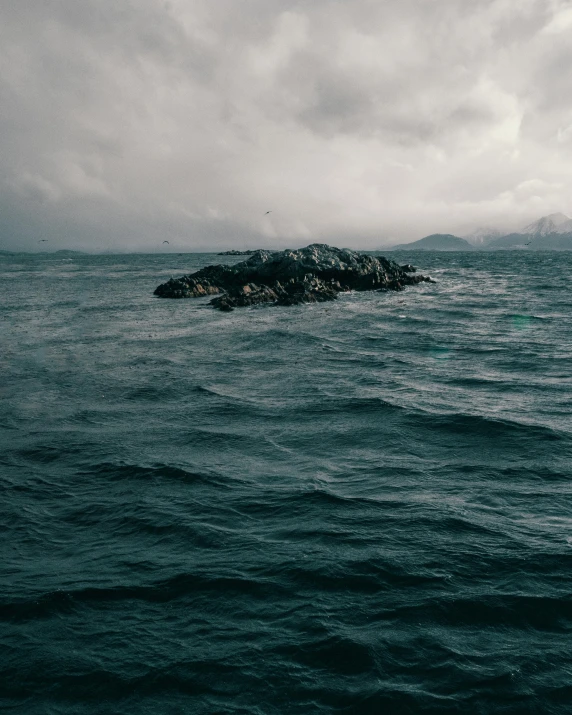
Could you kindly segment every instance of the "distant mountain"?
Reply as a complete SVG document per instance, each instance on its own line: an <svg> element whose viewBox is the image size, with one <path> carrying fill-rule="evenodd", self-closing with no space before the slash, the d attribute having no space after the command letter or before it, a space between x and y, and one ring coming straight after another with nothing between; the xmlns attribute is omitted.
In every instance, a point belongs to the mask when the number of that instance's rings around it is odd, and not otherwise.
<svg viewBox="0 0 572 715"><path fill-rule="evenodd" d="M572 220L565 214L559 212L542 217L518 231L491 240L486 247L493 250L500 249L554 250L572 250Z"/></svg>
<svg viewBox="0 0 572 715"><path fill-rule="evenodd" d="M545 237L534 238L528 248L535 250L572 250L572 225L570 232L565 233L560 231L544 236Z"/></svg>
<svg viewBox="0 0 572 715"><path fill-rule="evenodd" d="M540 237L549 235L555 233L565 233L572 232L572 219L562 213L554 213L541 218L523 228L520 233L535 237Z"/></svg>
<svg viewBox="0 0 572 715"><path fill-rule="evenodd" d="M486 249L506 249L525 248L529 248L532 243L535 239L532 235L521 233L512 233L493 240L487 245Z"/></svg>
<svg viewBox="0 0 572 715"><path fill-rule="evenodd" d="M553 232L548 234L544 234L534 235L522 233L512 233L490 242L486 248L491 250L500 249L516 249L539 250L572 250L572 232L564 233Z"/></svg>
<svg viewBox="0 0 572 715"><path fill-rule="evenodd" d="M501 236L506 235L501 231L492 227L484 226L476 229L470 233L463 236L462 237L472 245L479 247L487 246L491 241L501 237Z"/></svg>
<svg viewBox="0 0 572 715"><path fill-rule="evenodd" d="M425 250L448 251L469 251L474 250L474 247L464 239L450 234L432 234L411 243L396 245L383 250Z"/></svg>

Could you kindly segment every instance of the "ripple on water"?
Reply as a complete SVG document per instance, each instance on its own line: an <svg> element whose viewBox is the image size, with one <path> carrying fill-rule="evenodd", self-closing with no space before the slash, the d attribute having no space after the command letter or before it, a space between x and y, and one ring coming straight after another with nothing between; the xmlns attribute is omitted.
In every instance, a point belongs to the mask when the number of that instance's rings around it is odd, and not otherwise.
<svg viewBox="0 0 572 715"><path fill-rule="evenodd" d="M572 254L400 254L399 262L410 262L439 280L395 294L349 293L329 305L247 309L224 315L208 307L208 301L158 301L151 292L166 277L191 272L212 262L239 260L205 255L76 256L66 263L49 256L0 256L0 273L11 287L0 296L4 411L0 414L3 558L0 572L1 706L14 712L63 714L188 712L285 713L568 713L570 700L569 653L572 618L568 584L572 555L568 362L572 349L568 320Z"/></svg>

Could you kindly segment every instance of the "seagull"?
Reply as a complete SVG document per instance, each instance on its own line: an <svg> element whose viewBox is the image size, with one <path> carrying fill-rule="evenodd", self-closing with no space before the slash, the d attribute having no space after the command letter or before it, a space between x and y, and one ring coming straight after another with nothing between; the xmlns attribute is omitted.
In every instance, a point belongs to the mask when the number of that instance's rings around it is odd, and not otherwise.
<svg viewBox="0 0 572 715"><path fill-rule="evenodd" d="M268 211L263 215L267 215L273 211Z"/></svg>
<svg viewBox="0 0 572 715"><path fill-rule="evenodd" d="M47 239L40 239L39 242L47 242Z"/></svg>
<svg viewBox="0 0 572 715"><path fill-rule="evenodd" d="M167 243L165 244L169 244L169 241L165 240L164 239L163 244Z"/></svg>
<svg viewBox="0 0 572 715"><path fill-rule="evenodd" d="M529 243L525 243L524 245L530 245L531 242L527 242Z"/></svg>

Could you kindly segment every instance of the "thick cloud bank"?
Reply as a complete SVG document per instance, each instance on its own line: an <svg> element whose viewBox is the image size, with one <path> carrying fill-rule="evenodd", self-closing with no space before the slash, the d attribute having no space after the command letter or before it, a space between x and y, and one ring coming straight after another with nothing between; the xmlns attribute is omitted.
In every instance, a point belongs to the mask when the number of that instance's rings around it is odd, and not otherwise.
<svg viewBox="0 0 572 715"><path fill-rule="evenodd" d="M495 224L509 229L554 211L569 210L572 112L567 70L572 60L572 8L561 0L350 0L301 0L291 3L275 0L124 0L31 0L2 4L0 11L0 248L34 250L43 237L52 248L147 250L160 246L166 238L172 250L291 246L322 240L369 249L434 232L462 232L480 224Z"/></svg>

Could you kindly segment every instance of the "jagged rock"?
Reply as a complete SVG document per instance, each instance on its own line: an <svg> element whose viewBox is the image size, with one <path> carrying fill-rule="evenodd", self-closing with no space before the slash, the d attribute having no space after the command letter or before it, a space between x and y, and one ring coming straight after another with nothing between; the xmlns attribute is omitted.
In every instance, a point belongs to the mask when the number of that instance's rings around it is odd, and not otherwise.
<svg viewBox="0 0 572 715"><path fill-rule="evenodd" d="M236 307L240 307L278 301L279 291L276 286L273 288L263 285L258 285L253 283L249 283L241 287L232 287L223 295L212 300L210 304L222 310L232 310Z"/></svg>
<svg viewBox="0 0 572 715"><path fill-rule="evenodd" d="M259 249L250 249L246 250L229 250L221 252L220 252L216 255L250 255L256 252L256 250L261 250Z"/></svg>
<svg viewBox="0 0 572 715"><path fill-rule="evenodd" d="M220 293L224 290L224 286L229 282L231 274L230 267L219 265L209 266L194 274L175 279L172 278L165 283L158 286L153 293L159 297L174 298L199 297Z"/></svg>
<svg viewBox="0 0 572 715"><path fill-rule="evenodd" d="M324 302L336 299L344 289L339 282L334 280L325 281L308 274L301 280L292 279L283 286L283 291L279 296L277 303L280 305L294 305L304 303Z"/></svg>
<svg viewBox="0 0 572 715"><path fill-rule="evenodd" d="M406 286L432 279L419 275L409 275L416 270L412 265L401 266L383 257L376 257L346 249L340 249L321 244L313 244L303 249L274 252L259 250L253 253L248 259L233 266L216 265L207 267L193 274L169 281L159 286L154 292L156 296L174 298L193 297L223 293L211 301L211 305L222 310L231 310L237 307L267 303L286 305L334 300L340 292L351 290L401 290Z"/></svg>

